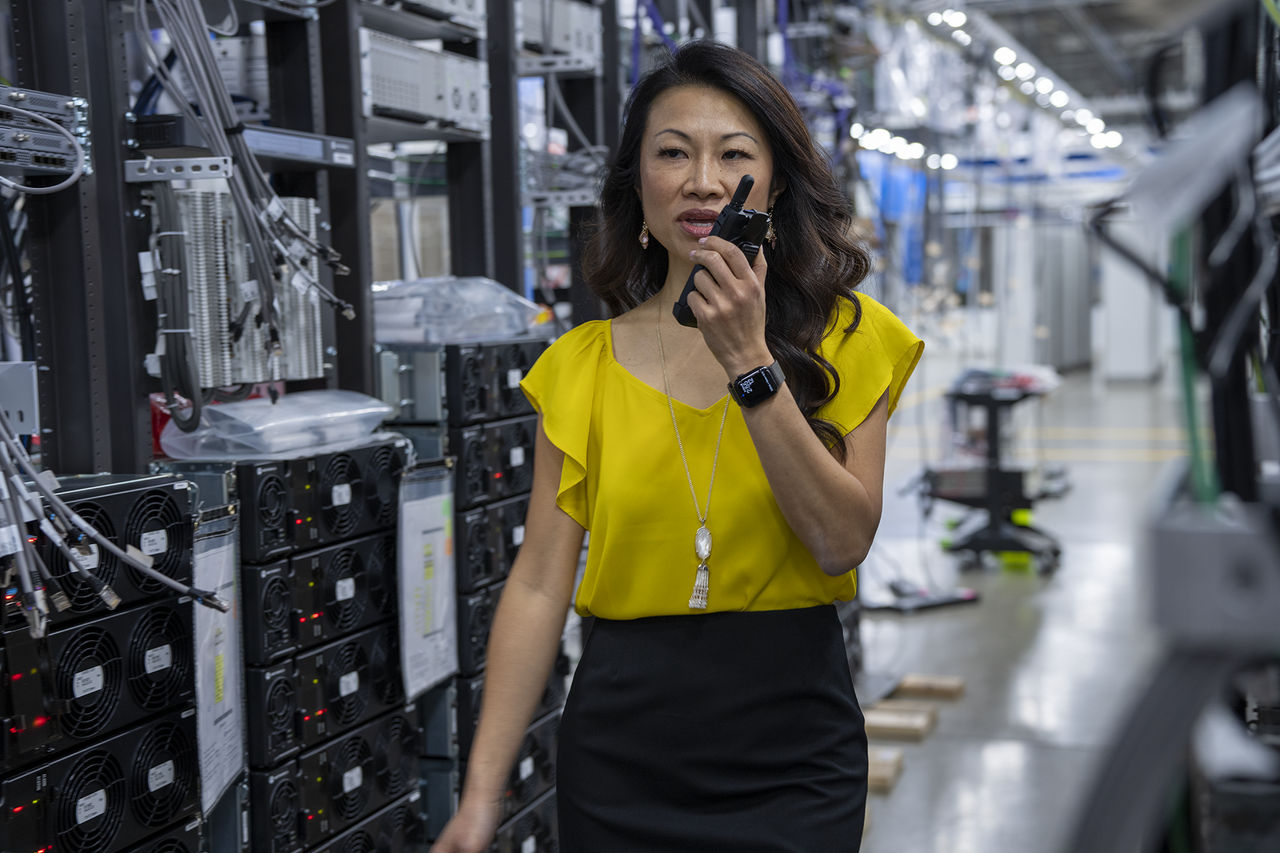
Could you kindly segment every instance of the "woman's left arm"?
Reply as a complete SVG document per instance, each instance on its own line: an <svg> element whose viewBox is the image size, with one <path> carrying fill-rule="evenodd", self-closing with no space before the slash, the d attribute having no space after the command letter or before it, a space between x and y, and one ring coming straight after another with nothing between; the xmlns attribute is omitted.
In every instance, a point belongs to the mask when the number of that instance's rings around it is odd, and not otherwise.
<svg viewBox="0 0 1280 853"><path fill-rule="evenodd" d="M881 517L888 409L887 394L879 400L864 421L844 438L845 464L840 463L813 432L785 382L774 396L742 412L778 505L789 524L828 575L840 575L857 567L868 553ZM731 379L773 361L764 339L765 311L764 286L767 270L763 250L750 265L737 247L718 237L702 239L702 248L691 253L691 259L707 268L696 277L697 293L688 299L708 346Z"/></svg>

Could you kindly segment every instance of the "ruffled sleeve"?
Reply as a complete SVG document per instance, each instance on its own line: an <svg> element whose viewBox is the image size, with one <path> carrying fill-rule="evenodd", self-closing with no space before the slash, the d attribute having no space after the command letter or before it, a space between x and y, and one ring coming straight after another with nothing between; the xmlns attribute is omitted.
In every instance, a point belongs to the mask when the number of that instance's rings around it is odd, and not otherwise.
<svg viewBox="0 0 1280 853"><path fill-rule="evenodd" d="M584 528L589 528L590 516L587 483L587 465L591 424L597 380L606 342L604 322L592 321L578 326L563 335L542 354L520 382L520 388L542 417L542 427L550 442L565 454L557 496L557 505Z"/></svg>
<svg viewBox="0 0 1280 853"><path fill-rule="evenodd" d="M856 316L854 305L841 299L837 315L821 347L822 354L836 369L840 377L840 386L834 399L819 409L818 416L835 424L842 434L847 434L861 424L881 397L887 393L890 415L895 410L903 391L923 352L924 342L890 311L870 297L860 293L856 297L862 309L862 315L854 332L845 332Z"/></svg>

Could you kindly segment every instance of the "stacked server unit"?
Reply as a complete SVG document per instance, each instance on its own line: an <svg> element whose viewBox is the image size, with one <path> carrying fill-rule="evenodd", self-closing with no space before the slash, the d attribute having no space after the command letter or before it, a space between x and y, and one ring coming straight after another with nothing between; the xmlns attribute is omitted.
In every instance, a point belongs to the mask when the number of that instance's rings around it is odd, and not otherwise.
<svg viewBox="0 0 1280 853"><path fill-rule="evenodd" d="M388 435L354 446L310 452L292 457L240 461L233 464L240 504L241 568L249 777L249 849L257 853L293 853L318 847L337 849L338 840L392 813L400 823L399 838L414 838L426 832L419 781L419 731L417 714L406 710L398 642L397 537L399 478L412 458L407 440ZM213 463L173 463L181 470L217 468Z"/></svg>
<svg viewBox="0 0 1280 853"><path fill-rule="evenodd" d="M547 345L543 339L520 339L494 342L438 345L379 345L376 365L382 398L396 409L396 428L413 439L421 454L444 452L455 458L455 564L459 673L457 679L432 691L420 704L424 733L423 766L427 784L432 837L441 830L456 800L478 718L490 627L503 586L522 541L530 491L537 420L518 383ZM533 810L554 808L555 741L564 694L564 669L559 667L527 732L504 801L499 838L531 825ZM554 832L554 820L538 824L544 834ZM536 839L531 849L555 849ZM525 832L515 850L533 836ZM447 799L440 792L446 787L453 790Z"/></svg>
<svg viewBox="0 0 1280 853"><path fill-rule="evenodd" d="M0 850L87 853L158 849L197 852L200 842L199 753L197 747L192 601L92 546L87 568L119 595L120 603L110 610L94 586L75 573L33 522L29 531L39 554L66 594L70 607L51 616L44 638L33 639L16 607L6 602L0 612L0 717L4 717L0 745ZM177 581L192 582L194 525L188 481L174 476L103 477L62 479L59 495L92 526L121 549L131 546L152 558L154 568Z"/></svg>

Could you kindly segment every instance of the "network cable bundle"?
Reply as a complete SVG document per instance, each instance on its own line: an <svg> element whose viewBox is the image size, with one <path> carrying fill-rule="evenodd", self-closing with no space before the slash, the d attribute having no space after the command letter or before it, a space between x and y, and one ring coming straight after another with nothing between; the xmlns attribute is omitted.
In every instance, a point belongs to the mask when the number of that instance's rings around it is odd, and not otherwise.
<svg viewBox="0 0 1280 853"><path fill-rule="evenodd" d="M358 442L261 458L224 462L185 460L164 463L195 478L232 470L240 503L241 567L250 799L249 820L250 849L267 853L288 853L323 845L340 850L339 839L358 839L369 833L411 844L427 832L418 772L421 737L417 710L406 704L399 652L397 533L400 477L414 461L409 443L398 435L378 435Z"/></svg>

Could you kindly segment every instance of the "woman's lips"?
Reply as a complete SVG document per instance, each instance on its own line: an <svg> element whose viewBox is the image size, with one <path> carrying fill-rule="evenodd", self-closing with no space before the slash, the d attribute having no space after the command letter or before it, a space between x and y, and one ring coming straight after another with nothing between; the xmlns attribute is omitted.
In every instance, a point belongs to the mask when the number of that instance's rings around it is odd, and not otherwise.
<svg viewBox="0 0 1280 853"><path fill-rule="evenodd" d="M696 238L702 238L710 235L714 225L714 220L703 220L681 219L678 223L685 232Z"/></svg>

